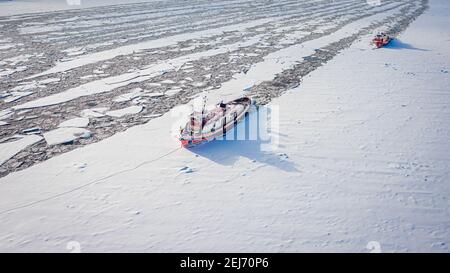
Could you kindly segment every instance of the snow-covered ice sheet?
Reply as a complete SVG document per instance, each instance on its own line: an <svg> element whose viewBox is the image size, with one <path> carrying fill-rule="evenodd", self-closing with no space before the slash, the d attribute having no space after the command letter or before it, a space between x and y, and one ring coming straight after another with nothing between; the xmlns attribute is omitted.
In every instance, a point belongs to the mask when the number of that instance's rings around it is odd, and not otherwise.
<svg viewBox="0 0 450 273"><path fill-rule="evenodd" d="M366 36L332 60L306 77L301 86L272 101L268 106L278 106L280 111L280 143L276 150L261 151L260 142L236 141L215 141L191 150L180 149L178 141L171 136L179 116L164 115L97 143L69 152L0 179L0 220L2 224L0 246L2 251L67 251L66 246L69 241L79 241L82 251L145 251L192 252L339 251L366 252L369 242L379 242L382 252L403 251L449 251L450 226L449 203L450 117L449 75L450 58L449 5L445 0L431 0L431 9L412 23L409 29L388 47L373 51L369 44L371 36ZM206 94L214 104L221 94L216 90Z"/></svg>
<svg viewBox="0 0 450 273"><path fill-rule="evenodd" d="M90 82L68 90L55 94L37 99L20 105L14 106L14 109L21 109L34 108L57 104L73 100L80 97L107 92L119 87L126 86L131 83L143 82L161 74L168 70L177 69L187 62L192 61L199 60L206 57L220 54L257 43L260 37L253 37L245 41L238 42L234 44L221 46L204 52L195 53L172 59L170 62L164 61L151 65L146 68L138 70L138 71L105 78L100 80Z"/></svg>
<svg viewBox="0 0 450 273"><path fill-rule="evenodd" d="M89 123L89 118L87 117L78 117L74 118L61 122L58 127L86 127Z"/></svg>
<svg viewBox="0 0 450 273"><path fill-rule="evenodd" d="M1 165L6 161L27 147L36 143L43 139L42 138L42 137L35 135L28 135L24 136L18 136L19 139L14 141L10 141L5 143L0 143L0 165Z"/></svg>
<svg viewBox="0 0 450 273"><path fill-rule="evenodd" d="M68 143L73 141L79 138L88 138L91 136L89 130L83 128L71 127L61 127L44 133L43 135L48 145L54 145Z"/></svg>
<svg viewBox="0 0 450 273"><path fill-rule="evenodd" d="M109 116L116 117L122 117L128 115L136 114L142 111L143 107L134 105L135 106L130 106L125 108L116 110L108 111L105 114Z"/></svg>

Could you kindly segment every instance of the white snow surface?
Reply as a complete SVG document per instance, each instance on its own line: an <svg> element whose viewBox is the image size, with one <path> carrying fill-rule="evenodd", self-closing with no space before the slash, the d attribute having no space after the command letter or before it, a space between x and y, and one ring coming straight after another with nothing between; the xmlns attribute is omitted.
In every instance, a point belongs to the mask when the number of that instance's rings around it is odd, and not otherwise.
<svg viewBox="0 0 450 273"><path fill-rule="evenodd" d="M258 141L215 141L191 150L181 149L173 136L179 117L169 113L104 140L66 153L0 179L0 251L48 251L65 252L68 241L78 241L83 252L111 251L218 252L268 252L307 251L368 252L372 241L379 243L382 252L425 251L449 252L450 224L450 142L450 80L447 72L450 65L450 8L446 0L430 0L431 9L421 16L396 40L388 47L373 51L369 44L371 36L365 36L331 61L307 76L299 87L289 91L268 105L279 109L279 146L274 150L262 151ZM210 90L206 95L213 104L224 96L235 97L242 93L242 89L221 90Z"/></svg>

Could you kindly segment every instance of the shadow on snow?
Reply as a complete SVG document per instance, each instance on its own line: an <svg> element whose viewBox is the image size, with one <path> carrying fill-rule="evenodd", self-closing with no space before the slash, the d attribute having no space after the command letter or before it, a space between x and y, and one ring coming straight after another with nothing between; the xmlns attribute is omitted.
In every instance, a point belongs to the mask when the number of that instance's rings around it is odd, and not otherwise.
<svg viewBox="0 0 450 273"><path fill-rule="evenodd" d="M237 162L240 157L244 157L255 162L259 162L279 169L288 172L298 172L298 171L294 163L289 160L285 154L280 154L276 148L282 146L276 143L273 150L271 147L269 141L262 141L258 136L257 140L237 140L232 136L236 136L234 129L227 132L226 140L222 139L218 139L187 149L191 152L197 155L208 159L224 166L232 166ZM238 131L245 130L245 124L249 124L249 119L248 117L236 127ZM286 136L282 134L278 134L279 137ZM255 115L255 113L251 113L251 115Z"/></svg>

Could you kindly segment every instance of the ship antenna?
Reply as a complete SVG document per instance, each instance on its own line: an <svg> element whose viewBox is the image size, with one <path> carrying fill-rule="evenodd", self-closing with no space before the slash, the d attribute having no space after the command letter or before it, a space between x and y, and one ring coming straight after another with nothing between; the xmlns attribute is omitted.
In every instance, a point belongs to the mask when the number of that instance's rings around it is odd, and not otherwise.
<svg viewBox="0 0 450 273"><path fill-rule="evenodd" d="M201 115L201 128L203 132L203 123L204 115L206 107L207 98L205 94L203 97L203 103Z"/></svg>

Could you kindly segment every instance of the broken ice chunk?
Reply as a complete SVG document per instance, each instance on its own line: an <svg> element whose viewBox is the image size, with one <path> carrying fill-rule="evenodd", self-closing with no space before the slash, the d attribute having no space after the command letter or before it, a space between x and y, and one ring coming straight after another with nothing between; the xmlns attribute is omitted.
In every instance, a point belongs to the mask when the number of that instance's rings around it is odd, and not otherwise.
<svg viewBox="0 0 450 273"><path fill-rule="evenodd" d="M74 164L74 165L78 170L79 172L83 172L85 171L87 167L87 163L81 163L79 164Z"/></svg>
<svg viewBox="0 0 450 273"><path fill-rule="evenodd" d="M105 112L109 110L109 108L105 107L97 107L99 108L86 109L81 111L80 115L83 117L88 117L86 118L93 117L101 117L105 116Z"/></svg>
<svg viewBox="0 0 450 273"><path fill-rule="evenodd" d="M279 156L281 160L285 160L289 158L289 156L285 153L279 153L278 156Z"/></svg>
<svg viewBox="0 0 450 273"><path fill-rule="evenodd" d="M17 92L22 92L27 91L38 88L38 87L42 87L37 82L33 81L34 82L27 82L21 83L17 86L11 89L10 91Z"/></svg>
<svg viewBox="0 0 450 273"><path fill-rule="evenodd" d="M40 134L41 132L41 128L37 127L33 127L31 128L25 129L21 132L28 135L33 134Z"/></svg>
<svg viewBox="0 0 450 273"><path fill-rule="evenodd" d="M124 102L132 100L142 95L142 89L140 88L135 88L137 89L133 89L132 92L120 95L113 99L114 102Z"/></svg>
<svg viewBox="0 0 450 273"><path fill-rule="evenodd" d="M146 85L150 87L159 87L162 85L159 83L147 83Z"/></svg>
<svg viewBox="0 0 450 273"><path fill-rule="evenodd" d="M154 118L162 116L162 114L150 114L152 115L147 115L143 117L150 118Z"/></svg>
<svg viewBox="0 0 450 273"><path fill-rule="evenodd" d="M77 47L75 48L71 48L64 50L61 51L64 52L68 55L66 56L76 56L81 55L85 53L85 49L82 47Z"/></svg>
<svg viewBox="0 0 450 273"><path fill-rule="evenodd" d="M96 77L93 75L89 75L85 76L81 76L80 79L84 80L85 79L90 79Z"/></svg>
<svg viewBox="0 0 450 273"><path fill-rule="evenodd" d="M70 119L60 123L58 127L86 127L89 123L89 118L85 117L75 117L77 118Z"/></svg>
<svg viewBox="0 0 450 273"><path fill-rule="evenodd" d="M31 136L19 136L20 138L19 140L13 141L0 144L0 165L1 165L8 160L25 148L38 142L42 140L42 136L33 135L29 135Z"/></svg>
<svg viewBox="0 0 450 273"><path fill-rule="evenodd" d="M191 84L193 87L202 87L206 86L206 83L204 82L195 82Z"/></svg>
<svg viewBox="0 0 450 273"><path fill-rule="evenodd" d="M134 106L127 107L122 109L114 110L106 112L106 115L114 117L122 117L126 115L136 114L141 112L143 110L143 106L138 106L134 105Z"/></svg>
<svg viewBox="0 0 450 273"><path fill-rule="evenodd" d="M24 120L28 120L37 118L40 116L36 115L32 115L30 116L26 116L25 115Z"/></svg>
<svg viewBox="0 0 450 273"><path fill-rule="evenodd" d="M184 167L183 167L180 169L179 170L180 173L191 173L195 171L191 168L187 166L186 166Z"/></svg>
<svg viewBox="0 0 450 273"><path fill-rule="evenodd" d="M0 113L0 120L3 120L8 118L13 114L13 110L11 109L4 109L6 110L1 110Z"/></svg>
<svg viewBox="0 0 450 273"><path fill-rule="evenodd" d="M164 80L160 82L163 84L175 84L175 81L171 80Z"/></svg>
<svg viewBox="0 0 450 273"><path fill-rule="evenodd" d="M91 135L90 131L87 130L83 128L67 127L61 127L63 128L58 128L54 130L44 133L44 137L48 145L53 145L70 143L79 138L89 138Z"/></svg>
<svg viewBox="0 0 450 273"><path fill-rule="evenodd" d="M6 92L2 92L1 94L0 92L0 99L2 99L7 97L11 95L11 94Z"/></svg>
<svg viewBox="0 0 450 273"><path fill-rule="evenodd" d="M60 81L60 78L50 78L43 80L39 81L39 84L44 84L55 83Z"/></svg>
<svg viewBox="0 0 450 273"><path fill-rule="evenodd" d="M242 90L245 92L251 91L251 90L253 87L253 85L249 85L247 86Z"/></svg>
<svg viewBox="0 0 450 273"><path fill-rule="evenodd" d="M145 94L145 96L153 98L160 97L164 96L164 93L156 92L154 93Z"/></svg>
<svg viewBox="0 0 450 273"><path fill-rule="evenodd" d="M22 98L30 95L34 93L35 92L29 91L25 92L11 92L9 96L4 99L4 102L8 103L16 101Z"/></svg>
<svg viewBox="0 0 450 273"><path fill-rule="evenodd" d="M18 112L17 111L17 115L22 115L27 113L33 110L31 109L25 109L27 110L22 110Z"/></svg>

